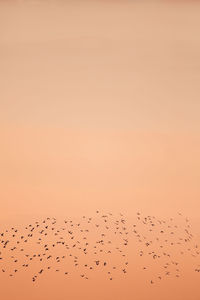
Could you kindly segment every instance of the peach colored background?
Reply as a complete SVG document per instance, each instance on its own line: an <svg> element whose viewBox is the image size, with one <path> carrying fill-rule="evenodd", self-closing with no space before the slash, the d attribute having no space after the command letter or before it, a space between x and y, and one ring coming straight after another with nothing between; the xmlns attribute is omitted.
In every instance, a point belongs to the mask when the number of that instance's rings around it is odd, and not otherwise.
<svg viewBox="0 0 200 300"><path fill-rule="evenodd" d="M148 214L169 215L181 211L192 219L198 235L199 227L200 129L200 94L199 90L200 70L200 3L196 1L60 1L39 1L0 1L0 183L1 224L4 226L43 216L80 216L85 213L92 214L96 209L120 211L131 217L138 209ZM200 299L199 276L190 273L179 281L170 281L157 286L144 288L142 274L137 276L133 269L125 281L104 282L103 278L93 282L72 281L63 286L63 278L46 277L35 289L23 276L24 284L14 279L12 283L1 275L3 299L84 299L166 299L195 300ZM136 285L133 291L133 281Z"/></svg>

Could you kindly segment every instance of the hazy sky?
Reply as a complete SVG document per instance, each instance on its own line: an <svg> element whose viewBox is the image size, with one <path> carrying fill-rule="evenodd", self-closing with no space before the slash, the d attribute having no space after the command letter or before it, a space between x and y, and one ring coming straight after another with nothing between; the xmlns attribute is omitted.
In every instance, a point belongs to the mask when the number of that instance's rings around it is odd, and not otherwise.
<svg viewBox="0 0 200 300"><path fill-rule="evenodd" d="M162 218L175 215L179 211L190 218L194 230L199 238L200 180L200 36L200 1L148 0L98 0L70 0L0 1L0 229L7 228L33 222L47 216L59 218L78 218L84 214L93 216L96 209L105 212L124 213L132 223L137 211ZM40 283L35 285L28 279L27 272L20 273L13 279L0 272L2 300L54 300L78 299L97 300L131 300L135 299L146 300L200 300L199 276L191 263L197 263L191 255L179 257L182 275L179 279L171 277L154 285L146 284L146 278L139 262L137 246L133 239L129 247L129 272L123 281L120 277L108 282L100 271L99 278L83 281L62 276L53 272L41 277ZM37 254L37 247L33 246L30 251ZM5 262L7 268L11 260ZM149 259L145 263L153 264Z"/></svg>
<svg viewBox="0 0 200 300"><path fill-rule="evenodd" d="M1 84L0 111L0 136L1 140L0 157L1 170L0 177L2 185L0 192L2 217L29 214L62 213L67 210L76 214L85 210L93 210L97 207L128 211L140 207L145 210L183 210L196 216L200 193L199 189L200 111L199 91L200 69L200 38L199 31L200 23L198 3L159 1L108 1L44 1L8 3L2 1L0 13L0 80Z"/></svg>

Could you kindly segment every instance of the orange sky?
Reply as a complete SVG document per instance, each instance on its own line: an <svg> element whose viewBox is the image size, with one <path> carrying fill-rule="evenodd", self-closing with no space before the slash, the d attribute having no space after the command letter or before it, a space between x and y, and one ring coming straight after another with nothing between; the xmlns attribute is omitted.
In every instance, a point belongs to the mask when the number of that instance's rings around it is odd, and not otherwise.
<svg viewBox="0 0 200 300"><path fill-rule="evenodd" d="M195 5L171 6L155 3L103 3L86 1L85 3L41 2L37 4L1 5L1 51L0 55L1 67L1 107L0 114L1 130L1 181L3 185L1 193L3 215L50 212L65 208L71 209L84 206L93 209L97 206L106 206L126 209L130 205L136 207L170 209L173 202L173 208L182 209L195 214L200 194L198 185L199 171L200 126L199 117L200 104L199 99L199 67L200 39L198 34L199 16Z"/></svg>
<svg viewBox="0 0 200 300"><path fill-rule="evenodd" d="M79 215L93 213L97 208L105 210L122 211L130 216L138 209L147 213L168 214L181 210L196 222L199 218L200 138L200 94L199 90L200 68L199 2L176 1L176 5L165 1L54 1L0 1L0 8L0 155L1 208L0 215L2 222L17 222L30 216L63 215Z"/></svg>

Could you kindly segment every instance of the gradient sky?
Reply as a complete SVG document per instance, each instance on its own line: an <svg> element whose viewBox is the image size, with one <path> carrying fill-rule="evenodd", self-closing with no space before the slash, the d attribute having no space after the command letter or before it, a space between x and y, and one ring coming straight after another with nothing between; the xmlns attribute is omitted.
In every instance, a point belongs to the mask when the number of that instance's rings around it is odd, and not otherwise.
<svg viewBox="0 0 200 300"><path fill-rule="evenodd" d="M78 217L84 214L91 215L97 209L105 211L122 212L131 219L137 210L159 216L174 215L180 210L192 220L199 238L200 160L200 92L199 88L200 76L200 1L128 1L124 0L110 1L66 1L0 1L0 206L0 229L12 224L20 224L46 216L67 217ZM51 275L43 278L40 285L33 287L24 273L11 282L1 274L1 295L4 300L37 300L70 299L123 300L156 300L200 300L199 277L191 271L191 259L185 262L185 275L178 281L170 280L153 287L144 287L144 274L136 272L137 266L134 244L129 247L132 267L126 280L116 279L112 286L100 275L100 279L86 284L70 278L67 285L62 278Z"/></svg>
<svg viewBox="0 0 200 300"><path fill-rule="evenodd" d="M131 207L164 211L172 209L183 210L196 216L200 193L199 188L200 112L199 90L200 66L199 3L182 3L170 4L165 1L136 2L60 1L6 3L2 1L0 13L0 75L1 89L0 112L0 134L1 142L0 157L1 169L0 178L2 185L0 192L1 202L1 213L4 218L14 215L53 213L62 213L64 209L76 213L76 208L82 211L99 207L120 210L129 211Z"/></svg>

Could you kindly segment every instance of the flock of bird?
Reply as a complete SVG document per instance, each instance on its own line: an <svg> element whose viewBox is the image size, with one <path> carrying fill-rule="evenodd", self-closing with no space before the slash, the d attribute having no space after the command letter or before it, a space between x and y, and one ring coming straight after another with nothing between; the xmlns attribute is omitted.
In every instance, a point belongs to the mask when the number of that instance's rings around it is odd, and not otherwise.
<svg viewBox="0 0 200 300"><path fill-rule="evenodd" d="M127 218L121 213L117 216L112 213L101 214L98 210L93 217L88 217L84 216L79 219L66 219L61 221L55 218L48 217L40 221L36 221L21 229L13 227L0 233L0 271L6 274L10 277L14 277L20 272L29 269L33 284L44 274L50 271L59 272L68 277L74 273L85 280L89 279L96 274L104 272L108 279L112 280L120 276L125 276L130 266L129 262L132 255L129 250L130 241L134 242L135 248L133 249L138 257L137 263L145 273L150 271L151 275L149 279L149 284L154 284L164 278L169 277L179 278L181 275L181 257L188 255L192 257L195 261L199 258L200 251L198 246L191 231L191 225L188 219L183 216L180 212L179 215L181 222L177 223L174 218L166 219L160 219L153 216L143 216L139 211L136 215L134 221ZM194 272L200 272L200 265L196 265Z"/></svg>

